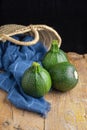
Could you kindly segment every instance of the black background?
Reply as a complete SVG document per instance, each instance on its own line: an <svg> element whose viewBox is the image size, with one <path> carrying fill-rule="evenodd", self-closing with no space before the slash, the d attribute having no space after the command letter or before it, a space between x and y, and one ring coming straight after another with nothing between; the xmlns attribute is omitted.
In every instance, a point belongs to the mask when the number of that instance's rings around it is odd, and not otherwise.
<svg viewBox="0 0 87 130"><path fill-rule="evenodd" d="M87 53L87 13L87 7L86 0L1 0L0 3L0 26L6 24L21 24L25 25L34 24L46 24L53 27L53 28L57 30L60 35L62 39L62 44L61 48L65 51L67 52L72 51L77 52L81 54L83 53Z"/></svg>

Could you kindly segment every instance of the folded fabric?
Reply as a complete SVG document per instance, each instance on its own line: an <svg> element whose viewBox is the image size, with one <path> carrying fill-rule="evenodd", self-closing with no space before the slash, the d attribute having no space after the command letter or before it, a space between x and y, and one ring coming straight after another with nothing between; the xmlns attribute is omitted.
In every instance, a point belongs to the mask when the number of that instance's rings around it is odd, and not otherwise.
<svg viewBox="0 0 87 130"><path fill-rule="evenodd" d="M22 109L39 113L43 116L46 117L48 112L50 109L50 103L45 100L44 97L38 98L34 98L30 96L25 94L22 89L21 86L21 80L22 76L26 69L30 67L33 61L39 62L41 65L41 61L43 57L47 51L46 47L40 42L36 43L35 45L29 46L22 46L16 45L7 41L8 42L2 43L0 43L0 69L3 69L4 71L0 73L0 88L8 93L8 95L7 97L10 101L13 104L18 108ZM13 37L16 38L14 39L25 41L29 41L33 40L33 37L30 36L18 35Z"/></svg>

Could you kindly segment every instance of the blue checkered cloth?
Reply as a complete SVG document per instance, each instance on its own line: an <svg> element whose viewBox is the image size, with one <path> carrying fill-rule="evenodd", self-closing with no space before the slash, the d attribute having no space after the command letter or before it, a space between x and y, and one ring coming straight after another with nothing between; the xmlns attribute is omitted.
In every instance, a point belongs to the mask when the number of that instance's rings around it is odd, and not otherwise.
<svg viewBox="0 0 87 130"><path fill-rule="evenodd" d="M33 98L33 97L26 94L22 91L21 84L21 78L25 70L30 67L33 61L39 62L41 65L41 61L43 57L47 51L46 47L41 43L39 41L37 44L30 46L22 46L16 45L8 41L4 43L0 43L0 69L4 70L4 71L0 73L0 88L8 93L7 97L10 101L13 104L18 108L30 111L36 112L40 114L42 115L40 116L46 117L48 112L50 109L50 103L45 100L44 97L38 98ZM16 38L14 39L25 41L29 41L33 40L33 37L29 36L18 35L13 37Z"/></svg>

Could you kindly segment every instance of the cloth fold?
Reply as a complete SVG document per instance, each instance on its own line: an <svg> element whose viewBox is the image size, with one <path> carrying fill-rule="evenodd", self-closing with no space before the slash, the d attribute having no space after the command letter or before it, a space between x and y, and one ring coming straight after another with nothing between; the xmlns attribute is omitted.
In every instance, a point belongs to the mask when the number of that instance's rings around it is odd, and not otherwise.
<svg viewBox="0 0 87 130"><path fill-rule="evenodd" d="M21 86L21 80L22 76L26 69L30 67L33 61L39 62L41 65L41 61L43 57L47 51L46 47L40 42L37 43L37 44L30 46L22 46L16 45L7 41L8 42L2 43L0 43L0 69L3 69L4 71L0 73L0 88L8 93L8 95L7 97L10 101L13 104L18 108L22 109L39 113L44 117L46 117L48 112L50 109L50 103L43 98L45 97L38 98L34 98L30 96L25 94L22 89ZM29 41L33 40L33 37L29 36L19 35L17 35L13 37L16 38L14 39L25 41Z"/></svg>

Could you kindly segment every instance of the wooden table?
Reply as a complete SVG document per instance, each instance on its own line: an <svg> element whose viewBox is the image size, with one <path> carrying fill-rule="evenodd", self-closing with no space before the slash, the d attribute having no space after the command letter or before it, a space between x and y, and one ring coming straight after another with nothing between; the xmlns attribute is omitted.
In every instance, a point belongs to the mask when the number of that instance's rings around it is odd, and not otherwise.
<svg viewBox="0 0 87 130"><path fill-rule="evenodd" d="M0 91L0 130L87 130L87 54L81 55L74 53L67 53L68 56L71 62L72 63L76 66L79 74L79 82L75 88L70 91L63 93L53 91L46 95L45 98L50 102L52 107L50 112L48 114L47 118L45 119L41 117L37 114L31 112L20 110L14 107L6 98L6 96L7 94L1 90Z"/></svg>

